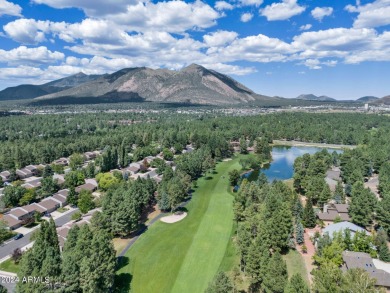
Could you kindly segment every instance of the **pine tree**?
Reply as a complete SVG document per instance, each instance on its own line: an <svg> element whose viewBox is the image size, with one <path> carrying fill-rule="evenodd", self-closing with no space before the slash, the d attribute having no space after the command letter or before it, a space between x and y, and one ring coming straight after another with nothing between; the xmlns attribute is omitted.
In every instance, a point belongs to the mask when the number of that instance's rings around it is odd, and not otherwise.
<svg viewBox="0 0 390 293"><path fill-rule="evenodd" d="M310 228L314 228L316 224L316 216L313 207L313 205L311 197L308 197L307 200L304 210L303 217L303 222L305 227Z"/></svg>
<svg viewBox="0 0 390 293"><path fill-rule="evenodd" d="M388 236L390 236L390 194L386 194L381 201L379 201L377 210L376 219L381 227L387 232Z"/></svg>
<svg viewBox="0 0 390 293"><path fill-rule="evenodd" d="M331 197L331 192L329 187L328 184L324 184L323 190L322 191L319 196L318 200L318 204L321 206L322 206L328 202Z"/></svg>
<svg viewBox="0 0 390 293"><path fill-rule="evenodd" d="M268 265L268 269L265 275L262 285L263 288L266 293L283 293L285 287L288 279L287 271L287 267L285 262L280 254L281 253L276 252L271 258Z"/></svg>
<svg viewBox="0 0 390 293"><path fill-rule="evenodd" d="M338 181L335 190L334 195L334 199L335 199L337 203L345 203L345 196L343 186L341 181Z"/></svg>
<svg viewBox="0 0 390 293"><path fill-rule="evenodd" d="M79 271L80 259L76 258L78 257L75 252L80 229L78 225L74 225L69 231L64 246L62 257L63 262L62 263L62 276L61 280L63 284L63 288L64 292L75 293L81 291L79 287Z"/></svg>
<svg viewBox="0 0 390 293"><path fill-rule="evenodd" d="M304 243L304 229L302 224L300 220L299 220L296 225L295 233L296 235L296 242L300 245Z"/></svg>
<svg viewBox="0 0 390 293"><path fill-rule="evenodd" d="M93 236L90 248L90 253L89 257L85 257L81 262L80 269L80 283L83 293L90 293L109 292L113 285L114 281L116 260L115 251L110 237L108 233L104 231L96 231Z"/></svg>
<svg viewBox="0 0 390 293"><path fill-rule="evenodd" d="M302 219L303 215L303 211L304 211L301 201L297 195L295 202L295 204L293 206L293 210L292 212L294 217L297 219L297 218Z"/></svg>
<svg viewBox="0 0 390 293"><path fill-rule="evenodd" d="M265 243L259 236L251 244L249 248L247 257L246 258L246 262L245 271L247 275L251 277L251 284L253 289L255 288L257 289L260 285L265 276L265 271L267 270L267 266L270 258L270 253Z"/></svg>
<svg viewBox="0 0 390 293"><path fill-rule="evenodd" d="M286 287L284 291L284 293L310 293L310 292L307 285L300 274L294 274L291 278Z"/></svg>
<svg viewBox="0 0 390 293"><path fill-rule="evenodd" d="M215 277L214 279L209 285L205 292L206 293L233 293L234 288L232 283L228 276L223 272L219 272Z"/></svg>
<svg viewBox="0 0 390 293"><path fill-rule="evenodd" d="M73 187L72 185L69 189L69 191L67 199L68 204L70 204L72 206L78 205L77 204L78 199L75 189L74 185Z"/></svg>
<svg viewBox="0 0 390 293"><path fill-rule="evenodd" d="M377 233L377 234L375 238L375 243L377 247L377 250L379 259L385 262L390 262L390 253L388 245L387 246L388 240L387 233L383 230L385 229L380 228Z"/></svg>

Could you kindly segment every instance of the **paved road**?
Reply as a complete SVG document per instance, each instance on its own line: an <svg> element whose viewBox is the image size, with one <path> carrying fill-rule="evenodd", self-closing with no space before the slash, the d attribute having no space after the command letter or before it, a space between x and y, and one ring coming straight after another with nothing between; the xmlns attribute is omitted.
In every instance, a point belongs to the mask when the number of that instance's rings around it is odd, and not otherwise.
<svg viewBox="0 0 390 293"><path fill-rule="evenodd" d="M13 240L7 243L0 246L0 259L1 259L9 255L17 248L21 248L29 244L30 243L30 239L34 231L31 232L26 234L22 238L17 240ZM71 220L71 216L79 209L76 209L60 217L55 220L56 226L61 226L65 224Z"/></svg>

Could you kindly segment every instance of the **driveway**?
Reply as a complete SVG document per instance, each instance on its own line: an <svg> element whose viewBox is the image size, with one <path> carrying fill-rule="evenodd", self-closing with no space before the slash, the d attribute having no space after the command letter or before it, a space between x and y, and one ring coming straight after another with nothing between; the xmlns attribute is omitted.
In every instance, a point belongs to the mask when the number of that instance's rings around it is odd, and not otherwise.
<svg viewBox="0 0 390 293"><path fill-rule="evenodd" d="M16 240L12 240L8 242L4 243L0 246L0 259L2 259L6 257L11 254L17 248L21 248L29 244L30 243L30 239L33 233L33 231L26 234L20 239ZM54 220L56 225L57 226L61 226L70 221L71 221L71 216L79 209L74 209L74 210L64 213L64 215Z"/></svg>

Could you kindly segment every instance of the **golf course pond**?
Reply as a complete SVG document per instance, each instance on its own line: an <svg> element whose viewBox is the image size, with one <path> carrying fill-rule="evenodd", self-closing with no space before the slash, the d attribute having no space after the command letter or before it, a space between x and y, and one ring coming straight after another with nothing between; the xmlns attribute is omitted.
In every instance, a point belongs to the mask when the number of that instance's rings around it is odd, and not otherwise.
<svg viewBox="0 0 390 293"><path fill-rule="evenodd" d="M324 149L324 148L307 146L279 146L281 145L272 147L272 159L271 163L266 164L262 169L249 172L242 176L246 178L251 181L256 180L261 172L265 174L270 182L277 180L286 180L292 178L294 173L293 167L295 159L307 153L309 154L313 154L320 151ZM338 153L344 152L340 149L335 149L325 148L330 154L334 151Z"/></svg>

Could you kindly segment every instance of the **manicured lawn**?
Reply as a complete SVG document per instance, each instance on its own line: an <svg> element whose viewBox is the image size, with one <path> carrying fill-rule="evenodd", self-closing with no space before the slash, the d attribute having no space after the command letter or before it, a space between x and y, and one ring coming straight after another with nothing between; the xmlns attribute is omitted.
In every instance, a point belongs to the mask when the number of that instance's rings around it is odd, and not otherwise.
<svg viewBox="0 0 390 293"><path fill-rule="evenodd" d="M186 292L191 293L203 293L207 286L219 269L229 270L234 262L234 247L230 246L233 226L233 197L228 190L228 172L235 168L240 169L237 158L233 160L220 163L216 168L217 174L209 175L213 178L201 178L190 202L186 207L188 211L188 216L180 222L173 224L158 222L151 226L149 230L143 234L131 248L123 259L117 274L118 292L125 292L140 293L176 293Z"/></svg>
<svg viewBox="0 0 390 293"><path fill-rule="evenodd" d="M11 259L9 259L1 263L0 264L0 270L14 273L18 273L19 269L19 265L14 263L15 262Z"/></svg>
<svg viewBox="0 0 390 293"><path fill-rule="evenodd" d="M57 209L58 212L63 213L69 210L70 209L63 207L61 207Z"/></svg>
<svg viewBox="0 0 390 293"><path fill-rule="evenodd" d="M304 260L300 254L300 253L295 250L290 250L288 254L283 256L283 258L286 262L288 271L289 278L293 275L298 273L298 275L299 273L308 285L309 285L308 277L306 268Z"/></svg>

